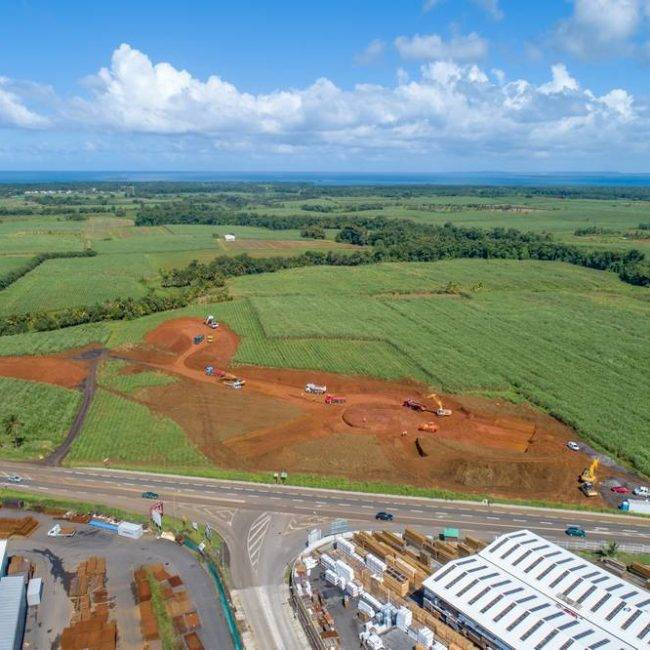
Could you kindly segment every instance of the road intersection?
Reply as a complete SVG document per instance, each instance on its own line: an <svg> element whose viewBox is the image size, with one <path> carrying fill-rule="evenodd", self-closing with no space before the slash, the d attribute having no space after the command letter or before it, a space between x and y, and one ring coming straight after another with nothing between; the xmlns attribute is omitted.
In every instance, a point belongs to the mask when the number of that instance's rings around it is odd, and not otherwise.
<svg viewBox="0 0 650 650"><path fill-rule="evenodd" d="M351 528L376 528L374 516L381 509L395 513L395 522L380 527L400 530L408 526L433 534L448 526L460 527L463 532L489 539L514 529L527 528L556 541L565 542L564 529L571 524L579 524L587 530L588 540L594 547L613 539L629 550L650 550L650 519L605 513L593 513L467 502L438 500L220 480L95 468L63 468L0 462L0 485L9 475L18 474L24 478L18 489L55 496L105 504L145 513L151 504L140 497L142 492L152 490L161 495L169 514L208 524L224 538L228 547L234 599L240 603L259 649L304 647L304 640L287 604L288 595L284 578L287 566L305 545L307 531L315 527L325 528L336 518L347 519Z"/></svg>

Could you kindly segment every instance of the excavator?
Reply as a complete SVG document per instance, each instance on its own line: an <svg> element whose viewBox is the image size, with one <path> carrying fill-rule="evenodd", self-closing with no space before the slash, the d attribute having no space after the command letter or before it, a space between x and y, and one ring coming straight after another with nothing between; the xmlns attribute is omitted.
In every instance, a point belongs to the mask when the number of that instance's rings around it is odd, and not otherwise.
<svg viewBox="0 0 650 650"><path fill-rule="evenodd" d="M594 458L590 466L585 468L578 478L579 486L580 491L587 497L594 497L598 495L598 493L593 486L596 479L596 471L599 465L599 458Z"/></svg>
<svg viewBox="0 0 650 650"><path fill-rule="evenodd" d="M436 403L438 407L432 411L438 416L441 417L445 416L449 416L452 414L452 410L444 408L443 404L437 394L433 393L427 395L427 399L433 399Z"/></svg>

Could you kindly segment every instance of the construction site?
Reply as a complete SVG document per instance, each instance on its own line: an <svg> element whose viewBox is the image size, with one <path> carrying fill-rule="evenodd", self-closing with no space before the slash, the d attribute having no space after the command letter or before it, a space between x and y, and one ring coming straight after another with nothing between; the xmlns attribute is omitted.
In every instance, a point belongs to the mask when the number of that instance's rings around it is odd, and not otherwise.
<svg viewBox="0 0 650 650"><path fill-rule="evenodd" d="M236 365L232 362L239 344L237 335L211 317L171 319L147 333L140 344L111 350L93 348L45 357L0 357L0 374L70 387L82 385L96 359L116 358L126 362L122 374L156 371L176 378L175 382L140 389L136 395L123 395L178 423L194 446L219 468L259 472L338 476L356 480L441 488L460 492L565 502L585 502L586 487L580 492L577 479L592 461L584 452L567 449L567 442L576 436L573 431L550 416L527 405L469 395L436 394L426 386L409 380L392 381L311 371ZM603 505L599 492L589 502ZM42 361L47 364L48 372L42 373ZM581 482L592 486L595 480Z"/></svg>

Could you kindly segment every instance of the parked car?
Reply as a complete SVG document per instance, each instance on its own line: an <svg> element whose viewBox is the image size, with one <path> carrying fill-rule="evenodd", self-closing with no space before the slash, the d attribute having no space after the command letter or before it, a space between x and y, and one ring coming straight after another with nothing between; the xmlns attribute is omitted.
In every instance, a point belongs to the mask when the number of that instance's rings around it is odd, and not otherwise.
<svg viewBox="0 0 650 650"><path fill-rule="evenodd" d="M21 476L17 475L11 475L9 476L8 476L7 480L12 483L21 483L23 479L22 478Z"/></svg>
<svg viewBox="0 0 650 650"><path fill-rule="evenodd" d="M637 496L646 497L650 496L650 490L648 487L644 486L639 486L633 490L633 494Z"/></svg>
<svg viewBox="0 0 650 650"><path fill-rule="evenodd" d="M579 444L574 441L569 441L566 446L571 450L574 451L580 451L580 447Z"/></svg>
<svg viewBox="0 0 650 650"><path fill-rule="evenodd" d="M147 499L159 499L160 497L158 493L151 491L146 491L141 494L142 498Z"/></svg>
<svg viewBox="0 0 650 650"><path fill-rule="evenodd" d="M381 511L376 514L375 518L378 520L387 521L393 521L395 516L391 513Z"/></svg>
<svg viewBox="0 0 650 650"><path fill-rule="evenodd" d="M628 494L632 491L630 489L624 486L615 486L611 488L611 491L618 494Z"/></svg>
<svg viewBox="0 0 650 650"><path fill-rule="evenodd" d="M578 537L586 537L586 531L582 527L575 525L571 525L573 526L568 526L565 530L565 534L569 536Z"/></svg>

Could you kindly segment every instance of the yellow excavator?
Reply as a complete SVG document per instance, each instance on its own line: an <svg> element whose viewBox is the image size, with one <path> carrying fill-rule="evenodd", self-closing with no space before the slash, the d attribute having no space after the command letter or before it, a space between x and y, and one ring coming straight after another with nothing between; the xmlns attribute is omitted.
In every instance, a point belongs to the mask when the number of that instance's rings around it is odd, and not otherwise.
<svg viewBox="0 0 650 650"><path fill-rule="evenodd" d="M599 495L594 486L596 479L596 471L599 465L599 459L595 458L590 465L591 466L585 468L578 478L579 486L580 491L587 497L595 497Z"/></svg>
<svg viewBox="0 0 650 650"><path fill-rule="evenodd" d="M432 399L437 403L437 408L433 411L438 417L448 416L452 415L452 410L444 408L443 404L437 394L433 393L427 395L427 399Z"/></svg>
<svg viewBox="0 0 650 650"><path fill-rule="evenodd" d="M595 457L589 467L585 468L579 478L580 483L593 483L596 479L596 471L599 465L599 459Z"/></svg>

